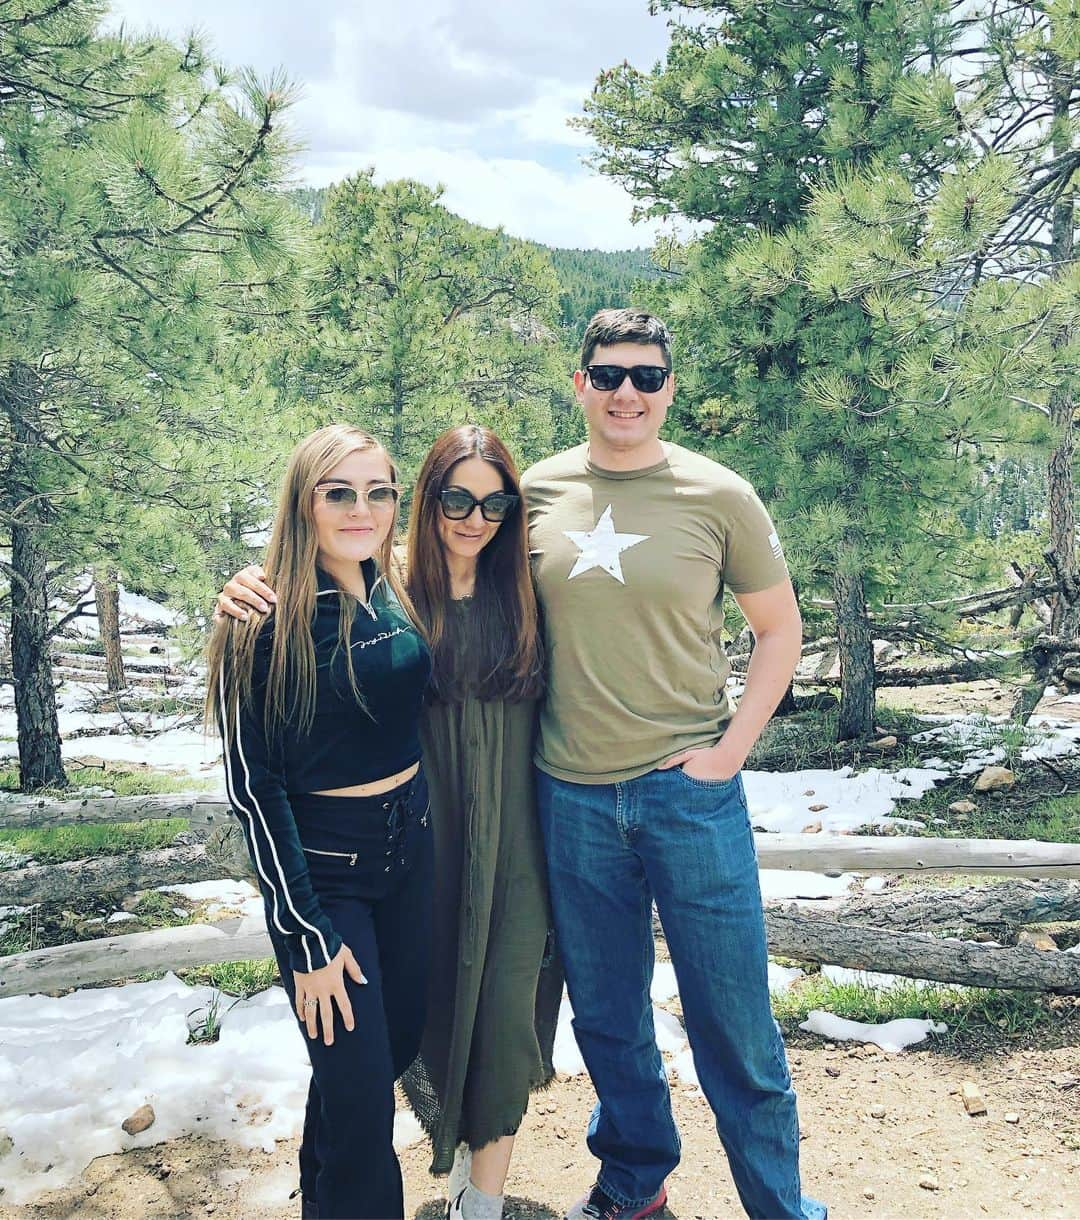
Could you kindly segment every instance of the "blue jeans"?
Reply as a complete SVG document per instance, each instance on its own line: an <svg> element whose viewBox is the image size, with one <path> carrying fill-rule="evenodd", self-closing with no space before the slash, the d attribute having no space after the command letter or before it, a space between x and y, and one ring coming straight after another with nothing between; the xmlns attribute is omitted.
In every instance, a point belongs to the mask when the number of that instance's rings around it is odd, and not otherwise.
<svg viewBox="0 0 1080 1220"><path fill-rule="evenodd" d="M639 1206L652 1199L681 1156L662 1059L656 1044L649 992L654 960L651 906L655 898L677 979L685 1022L701 1086L710 1104L744 1209L750 1217L821 1220L825 1207L800 1193L798 1118L781 1037L769 1007L767 949L755 850L741 779L702 782L675 768L612 784L587 785L562 781L538 771L538 808L547 851L552 909L574 1015L574 1031L599 1099L588 1129L588 1147L601 1163L598 1180L605 1192L624 1206Z"/></svg>

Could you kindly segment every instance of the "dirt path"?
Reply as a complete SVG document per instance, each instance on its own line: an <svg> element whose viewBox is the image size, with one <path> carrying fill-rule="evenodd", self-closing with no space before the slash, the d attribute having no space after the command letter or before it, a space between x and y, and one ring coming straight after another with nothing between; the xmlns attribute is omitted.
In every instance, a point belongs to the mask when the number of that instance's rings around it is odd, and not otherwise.
<svg viewBox="0 0 1080 1220"><path fill-rule="evenodd" d="M853 1044L834 1046L801 1034L790 1040L789 1053L800 1100L806 1188L829 1204L832 1217L1080 1217L1080 1014L1073 1014L1056 1029L1026 1041L1001 1038L970 1058L917 1048L896 1056ZM0 1206L0 1220L124 1220L212 1216L217 1220L285 1220L299 1215L298 1203L287 1198L295 1182L295 1143L280 1143L273 1154L252 1153L210 1141L187 1139L94 1162L78 1185L19 1209ZM582 1134L594 1098L586 1077L562 1080L535 1099L523 1128L508 1187L507 1220L553 1220L591 1182L594 1170ZM670 1220L709 1220L742 1215L703 1097L678 1083L673 1088L676 1113L683 1135L683 1162L669 1180ZM401 1154L410 1216L436 1220L442 1215L441 1183L428 1177L426 1146L420 1143ZM990 1112L972 1119L963 1110L958 1090L965 1079L979 1084Z"/></svg>

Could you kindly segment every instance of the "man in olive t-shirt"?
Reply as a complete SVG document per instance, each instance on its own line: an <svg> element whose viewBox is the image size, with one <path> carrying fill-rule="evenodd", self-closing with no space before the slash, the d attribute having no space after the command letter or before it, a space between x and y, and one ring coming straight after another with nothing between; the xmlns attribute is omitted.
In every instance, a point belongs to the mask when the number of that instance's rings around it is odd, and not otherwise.
<svg viewBox="0 0 1080 1220"><path fill-rule="evenodd" d="M553 913L574 1013L574 1030L599 1099L588 1130L589 1148L601 1162L596 1185L567 1213L570 1219L634 1220L660 1210L666 1199L665 1178L678 1162L680 1145L653 1025L650 991L653 958L652 904L655 899L676 974L698 1079L710 1103L743 1206L750 1216L819 1219L826 1209L800 1191L796 1102L768 995L766 941L754 848L739 769L786 688L799 656L802 627L776 530L751 486L729 469L657 437L674 393L668 334L659 319L634 310L604 310L588 324L575 389L588 423L589 443L535 464L524 476L534 576L544 616L549 681L537 750L538 805L546 846ZM757 640L743 696L734 712L724 688L730 669L723 650L721 601L726 587L735 597Z"/></svg>

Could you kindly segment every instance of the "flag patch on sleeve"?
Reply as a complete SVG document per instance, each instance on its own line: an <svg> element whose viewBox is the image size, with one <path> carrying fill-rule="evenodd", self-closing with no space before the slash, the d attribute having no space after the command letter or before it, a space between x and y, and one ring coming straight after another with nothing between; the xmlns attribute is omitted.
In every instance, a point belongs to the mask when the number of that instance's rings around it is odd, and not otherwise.
<svg viewBox="0 0 1080 1220"><path fill-rule="evenodd" d="M777 533L774 530L768 537L768 542L771 548L773 556L777 559L783 559L783 550Z"/></svg>

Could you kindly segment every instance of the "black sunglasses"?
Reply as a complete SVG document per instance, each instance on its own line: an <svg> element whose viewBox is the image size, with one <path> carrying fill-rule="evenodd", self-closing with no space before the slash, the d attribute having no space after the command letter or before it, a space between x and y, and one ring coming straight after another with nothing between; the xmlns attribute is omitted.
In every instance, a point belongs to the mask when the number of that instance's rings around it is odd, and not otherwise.
<svg viewBox="0 0 1080 1220"><path fill-rule="evenodd" d="M589 377L595 389L601 391L612 391L618 388L628 375L632 384L638 391L645 393L654 393L662 388L671 372L668 368L662 366L640 365L629 367L606 364L588 365L584 371Z"/></svg>
<svg viewBox="0 0 1080 1220"><path fill-rule="evenodd" d="M501 491L492 492L482 499L477 499L467 490L461 487L451 486L441 490L438 495L443 516L451 520L463 520L469 517L478 505L484 520L492 523L503 522L519 503L519 496Z"/></svg>

